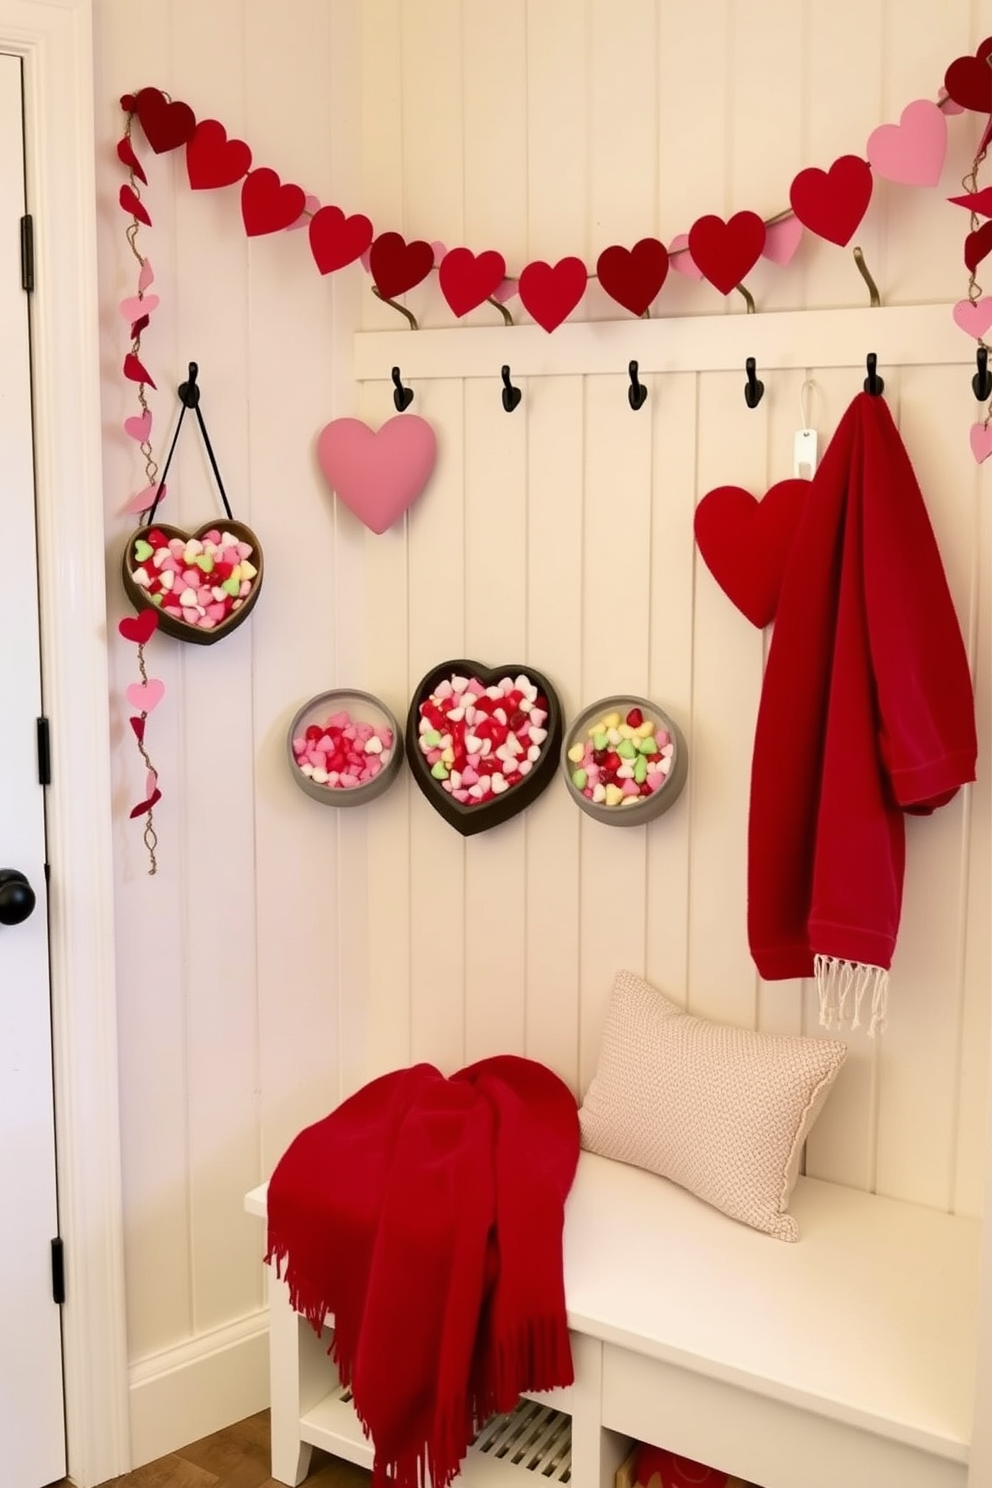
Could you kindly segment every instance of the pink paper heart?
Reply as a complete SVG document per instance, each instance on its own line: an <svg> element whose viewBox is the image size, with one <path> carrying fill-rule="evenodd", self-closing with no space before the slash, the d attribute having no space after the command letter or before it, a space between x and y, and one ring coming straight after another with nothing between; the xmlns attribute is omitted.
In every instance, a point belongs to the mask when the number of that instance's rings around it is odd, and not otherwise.
<svg viewBox="0 0 992 1488"><path fill-rule="evenodd" d="M370 264L371 244L360 256L359 260L366 273L371 274L371 262Z"/></svg>
<svg viewBox="0 0 992 1488"><path fill-rule="evenodd" d="M152 678L146 683L131 683L126 690L126 697L133 708L140 713L151 713L161 701L165 691L164 683L160 679Z"/></svg>
<svg viewBox="0 0 992 1488"><path fill-rule="evenodd" d="M123 513L134 514L141 514L150 509L157 499L164 499L167 487L163 484L157 485L151 484L130 498L122 509Z"/></svg>
<svg viewBox="0 0 992 1488"><path fill-rule="evenodd" d="M950 99L947 93L946 87L941 86L938 91L938 102L940 103L942 111L945 115L957 115L964 112L964 106Z"/></svg>
<svg viewBox="0 0 992 1488"><path fill-rule="evenodd" d="M694 262L688 248L688 234L678 234L668 246L669 257L671 268L683 275L696 280L702 280L703 275Z"/></svg>
<svg viewBox="0 0 992 1488"><path fill-rule="evenodd" d="M150 260L146 258L142 262L138 280L138 287L139 293L147 289L154 280L154 272Z"/></svg>
<svg viewBox="0 0 992 1488"><path fill-rule="evenodd" d="M397 521L421 493L433 469L436 457L436 436L430 423L416 415L398 414L375 431L359 419L339 418L326 425L317 438L317 456L324 477L343 503L372 531L381 534Z"/></svg>
<svg viewBox="0 0 992 1488"><path fill-rule="evenodd" d="M762 256L780 266L788 266L795 254L801 241L804 229L800 220L793 215L766 227L765 245L762 251Z"/></svg>
<svg viewBox="0 0 992 1488"><path fill-rule="evenodd" d="M919 99L903 108L899 124L884 124L875 129L869 137L866 149L867 159L878 175L902 184L932 186L939 182L943 169L947 147L947 122L941 109L930 100Z"/></svg>
<svg viewBox="0 0 992 1488"><path fill-rule="evenodd" d="M967 334L979 339L983 337L985 333L992 325L992 298L985 297L975 302L966 299L956 303L952 313L955 324Z"/></svg>
<svg viewBox="0 0 992 1488"><path fill-rule="evenodd" d="M124 422L124 430L126 434L140 443L146 442L150 436L152 425L152 411L148 408L142 414L128 417Z"/></svg>
<svg viewBox="0 0 992 1488"><path fill-rule="evenodd" d="M492 298L498 302L504 304L518 293L518 281L514 279L505 278L499 286L494 290Z"/></svg>
<svg viewBox="0 0 992 1488"><path fill-rule="evenodd" d="M160 302L159 298L155 293L128 297L122 300L119 307L122 315L130 325L145 315L149 315L156 310Z"/></svg>
<svg viewBox="0 0 992 1488"><path fill-rule="evenodd" d="M434 267L437 268L447 252L447 248L445 244L439 240L431 241L431 246L434 252Z"/></svg>
<svg viewBox="0 0 992 1488"><path fill-rule="evenodd" d="M315 196L308 194L305 200L304 208L297 220L289 225L286 231L293 231L309 227L310 219L321 209L321 203Z"/></svg>
<svg viewBox="0 0 992 1488"><path fill-rule="evenodd" d="M992 423L978 422L972 425L970 432L970 444L973 455L977 463L982 464L992 453Z"/></svg>

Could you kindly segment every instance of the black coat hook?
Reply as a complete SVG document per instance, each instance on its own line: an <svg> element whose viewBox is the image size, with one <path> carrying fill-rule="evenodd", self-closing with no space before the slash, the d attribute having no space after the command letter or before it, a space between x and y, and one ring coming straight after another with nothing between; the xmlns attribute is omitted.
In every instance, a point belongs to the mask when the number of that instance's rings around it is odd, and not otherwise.
<svg viewBox="0 0 992 1488"><path fill-rule="evenodd" d="M178 389L179 398L185 407L193 409L199 405L200 392L197 381L198 373L198 364L191 361L188 365L188 380L180 385Z"/></svg>
<svg viewBox="0 0 992 1488"><path fill-rule="evenodd" d="M992 375L989 371L988 360L988 349L984 346L980 346L977 351L976 358L978 370L972 379L972 386L975 397L978 401L983 402L992 396Z"/></svg>
<svg viewBox="0 0 992 1488"><path fill-rule="evenodd" d="M646 401L648 394L647 389L638 379L638 363L635 359L629 362L628 370L631 384L628 390L628 401L632 410L637 411L641 409Z"/></svg>
<svg viewBox="0 0 992 1488"><path fill-rule="evenodd" d="M877 357L875 353L868 353L866 361L867 376L863 384L864 391L873 396L880 396L884 390L884 381L877 373Z"/></svg>
<svg viewBox="0 0 992 1488"><path fill-rule="evenodd" d="M508 365L503 365L501 369L501 377L503 385L503 389L501 394L502 406L505 411L509 413L515 410L521 401L522 393L520 389L512 385L510 378L510 369Z"/></svg>
<svg viewBox="0 0 992 1488"><path fill-rule="evenodd" d="M399 367L393 367L391 375L394 386L393 403L398 412L403 412L409 407L414 398L413 390L402 385Z"/></svg>
<svg viewBox="0 0 992 1488"><path fill-rule="evenodd" d="M756 362L754 357L748 357L745 365L747 380L744 389L745 402L749 408L754 409L759 405L765 390L764 383L756 377Z"/></svg>

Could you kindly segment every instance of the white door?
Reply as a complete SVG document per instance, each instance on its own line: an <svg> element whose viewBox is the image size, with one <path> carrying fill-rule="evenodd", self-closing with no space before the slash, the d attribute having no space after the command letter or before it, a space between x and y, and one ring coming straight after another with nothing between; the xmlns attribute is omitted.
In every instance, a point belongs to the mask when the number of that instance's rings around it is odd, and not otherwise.
<svg viewBox="0 0 992 1488"><path fill-rule="evenodd" d="M39 782L38 719L42 716L31 413L28 299L21 282L21 224L25 203L21 60L0 52L0 523L0 995L0 1476L5 1488L39 1488L65 1475L60 1309L52 1294L52 1240L58 1236L48 955L44 789ZM3 871L23 873L27 886Z"/></svg>

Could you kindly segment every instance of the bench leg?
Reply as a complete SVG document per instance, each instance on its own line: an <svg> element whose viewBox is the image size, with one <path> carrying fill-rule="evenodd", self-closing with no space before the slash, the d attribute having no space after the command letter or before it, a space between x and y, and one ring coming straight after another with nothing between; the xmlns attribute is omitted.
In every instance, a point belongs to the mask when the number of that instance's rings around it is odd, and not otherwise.
<svg viewBox="0 0 992 1488"><path fill-rule="evenodd" d="M300 1439L300 1417L321 1395L326 1387L317 1377L315 1350L305 1346L310 1340L301 1340L301 1330L310 1326L291 1309L287 1286L269 1269L269 1336L271 1431L271 1474L274 1481L295 1487L303 1482L309 1472L312 1447Z"/></svg>

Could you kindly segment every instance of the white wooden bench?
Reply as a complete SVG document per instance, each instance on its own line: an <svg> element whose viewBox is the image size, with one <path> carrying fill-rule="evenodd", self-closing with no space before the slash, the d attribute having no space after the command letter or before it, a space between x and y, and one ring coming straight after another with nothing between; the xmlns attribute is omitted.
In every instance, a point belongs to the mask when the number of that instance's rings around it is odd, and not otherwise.
<svg viewBox="0 0 992 1488"><path fill-rule="evenodd" d="M522 1405L479 1437L467 1460L464 1479L513 1476L521 1488L523 1470L580 1488L607 1488L632 1439L664 1446L769 1488L966 1488L974 1400L980 1224L811 1179L800 1179L791 1206L803 1236L794 1246L746 1229L663 1179L584 1152L566 1210L565 1292L577 1375L573 1387ZM326 1355L330 1333L321 1341L289 1307L286 1288L271 1277L272 1476L281 1483L300 1484L307 1474L312 1446L369 1467L372 1454ZM248 1212L265 1217L265 1186L246 1196Z"/></svg>

